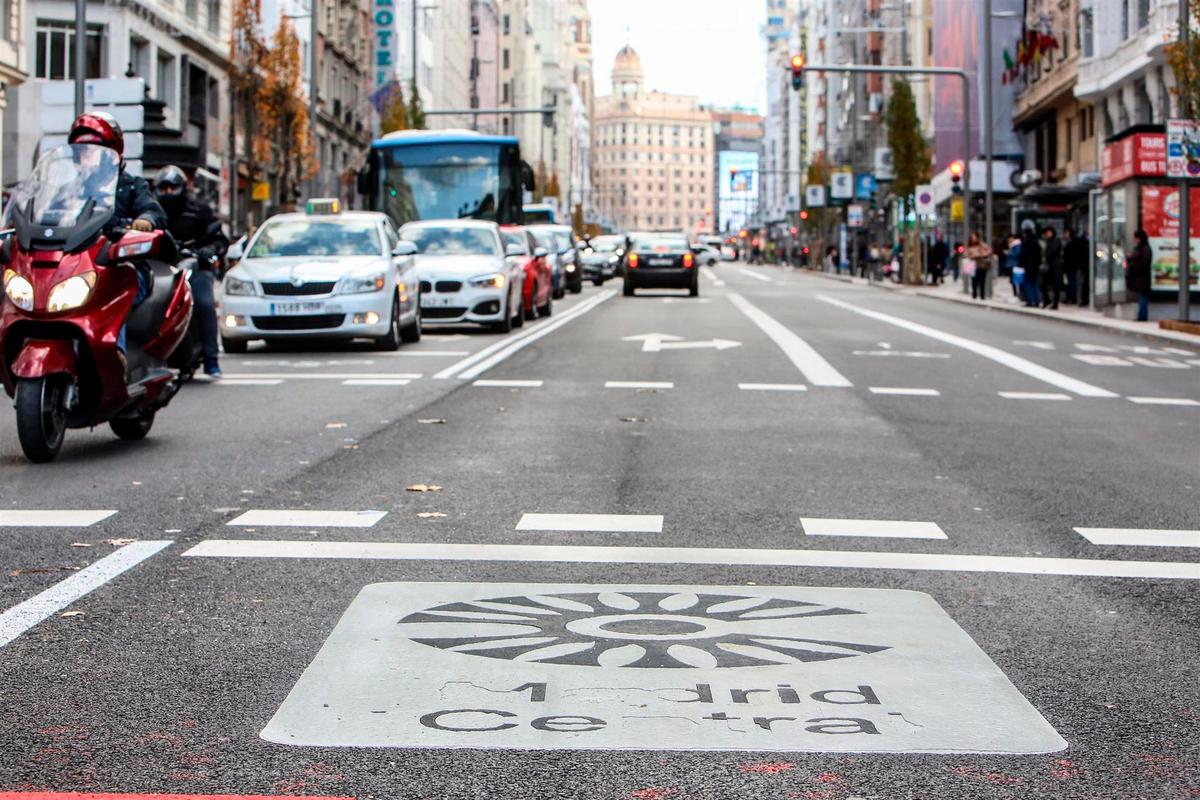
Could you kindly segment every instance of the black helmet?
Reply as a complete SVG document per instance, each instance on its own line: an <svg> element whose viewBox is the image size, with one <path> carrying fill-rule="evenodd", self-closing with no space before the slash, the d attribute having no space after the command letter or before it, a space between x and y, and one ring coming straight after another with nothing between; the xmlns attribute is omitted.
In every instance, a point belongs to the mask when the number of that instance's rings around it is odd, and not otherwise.
<svg viewBox="0 0 1200 800"><path fill-rule="evenodd" d="M155 193L161 205L169 212L179 209L186 200L188 187L187 175L178 166L170 165L161 169L155 180Z"/></svg>

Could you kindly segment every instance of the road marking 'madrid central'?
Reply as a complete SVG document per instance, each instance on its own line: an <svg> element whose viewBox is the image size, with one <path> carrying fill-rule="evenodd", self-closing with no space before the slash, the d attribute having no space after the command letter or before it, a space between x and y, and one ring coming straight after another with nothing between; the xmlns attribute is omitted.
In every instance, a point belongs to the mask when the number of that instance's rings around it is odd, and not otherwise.
<svg viewBox="0 0 1200 800"><path fill-rule="evenodd" d="M381 583L364 587L261 734L267 741L294 746L343 747L822 752L1035 754L1060 751L1068 745L931 596L913 591L793 587L499 584L490 583Z"/></svg>
<svg viewBox="0 0 1200 800"><path fill-rule="evenodd" d="M1043 382L1084 397L1113 398L1120 396L1115 393L1070 377L998 348L894 316L862 308L826 295L816 295L821 301L852 312L964 349Z"/></svg>
<svg viewBox="0 0 1200 800"><path fill-rule="evenodd" d="M230 526L253 527L327 527L350 528L368 528L373 526L387 514L382 511L349 511L286 509L264 509L247 511L227 523Z"/></svg>
<svg viewBox="0 0 1200 800"><path fill-rule="evenodd" d="M5 646L29 629L75 602L119 575L159 552L174 542L169 541L141 541L128 544L43 591L0 614L0 647Z"/></svg>
<svg viewBox="0 0 1200 800"><path fill-rule="evenodd" d="M814 349L806 342L792 331L736 293L732 293L728 296L730 301L775 342L789 359L805 376L812 385L827 387L852 387L851 382L840 373Z"/></svg>
<svg viewBox="0 0 1200 800"><path fill-rule="evenodd" d="M525 513L517 525L515 530L536 531L610 532L662 533L664 519L662 515L608 514L551 514Z"/></svg>
<svg viewBox="0 0 1200 800"><path fill-rule="evenodd" d="M204 540L183 554L192 557L406 560L554 563L761 566L934 571L1125 578L1200 580L1200 563L1172 562L860 551L797 550L558 545L504 545L437 543L276 541L244 540Z"/></svg>

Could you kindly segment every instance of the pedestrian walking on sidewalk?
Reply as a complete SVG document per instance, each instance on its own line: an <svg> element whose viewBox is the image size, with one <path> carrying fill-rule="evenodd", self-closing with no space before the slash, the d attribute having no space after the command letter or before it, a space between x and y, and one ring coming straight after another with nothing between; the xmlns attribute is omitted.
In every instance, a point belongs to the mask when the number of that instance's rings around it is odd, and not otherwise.
<svg viewBox="0 0 1200 800"><path fill-rule="evenodd" d="M942 232L938 231L934 242L929 249L928 256L928 269L932 285L942 284L945 267L950 254L949 247L945 241Z"/></svg>
<svg viewBox="0 0 1200 800"><path fill-rule="evenodd" d="M971 279L972 293L972 299L986 300L987 280L988 271L990 267L993 253L991 246L983 242L981 235L977 232L972 232L969 237L968 242L963 254L963 275Z"/></svg>
<svg viewBox="0 0 1200 800"><path fill-rule="evenodd" d="M1151 267L1153 256L1146 231L1139 228L1134 234L1135 244L1133 249L1127 256L1124 263L1124 267L1126 271L1126 287L1128 291L1137 295L1138 301L1137 321L1148 321L1148 305L1151 286Z"/></svg>
<svg viewBox="0 0 1200 800"><path fill-rule="evenodd" d="M1087 243L1086 238L1080 238L1072 228L1065 228L1064 237L1063 269L1066 282L1066 293L1065 302L1072 304L1082 304L1080 297L1080 290L1081 278L1086 281L1088 260Z"/></svg>
<svg viewBox="0 0 1200 800"><path fill-rule="evenodd" d="M1025 306L1039 307L1039 288L1042 260L1042 251L1034 223L1027 219L1022 225L1022 234L1019 258L1019 265L1024 271L1022 283Z"/></svg>
<svg viewBox="0 0 1200 800"><path fill-rule="evenodd" d="M1042 308L1048 307L1057 310L1059 306L1062 291L1063 275L1063 243L1057 236L1053 227L1047 226L1044 231L1045 241L1044 251L1045 269L1043 274L1042 299Z"/></svg>

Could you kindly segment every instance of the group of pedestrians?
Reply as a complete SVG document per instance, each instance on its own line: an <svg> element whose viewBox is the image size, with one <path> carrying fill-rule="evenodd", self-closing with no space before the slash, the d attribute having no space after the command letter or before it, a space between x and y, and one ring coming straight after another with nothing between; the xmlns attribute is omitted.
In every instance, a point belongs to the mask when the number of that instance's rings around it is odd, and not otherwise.
<svg viewBox="0 0 1200 800"><path fill-rule="evenodd" d="M1014 236L1009 243L1006 258L1012 269L1011 278L1014 296L1022 299L1027 307L1058 309L1061 302L1084 305L1087 301L1086 279L1090 245L1086 233L1079 233L1067 226L1060 239L1054 227L1048 226L1043 229L1040 236L1034 223L1027 219L1023 224L1020 236Z"/></svg>

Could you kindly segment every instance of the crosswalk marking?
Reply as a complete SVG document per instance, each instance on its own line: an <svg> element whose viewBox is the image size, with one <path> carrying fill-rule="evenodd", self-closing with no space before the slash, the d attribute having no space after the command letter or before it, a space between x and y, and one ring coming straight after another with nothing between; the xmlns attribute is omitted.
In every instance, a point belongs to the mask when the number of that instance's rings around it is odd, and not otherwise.
<svg viewBox="0 0 1200 800"><path fill-rule="evenodd" d="M602 546L358 542L239 540L203 540L183 554L191 557L332 559L544 563L703 565L873 569L1184 580L1200 580L1200 568L1196 563L1012 556L963 555L891 552Z"/></svg>
<svg viewBox="0 0 1200 800"><path fill-rule="evenodd" d="M736 293L730 293L729 300L764 332L784 353L808 380L812 385L826 387L849 387L853 384L839 372L810 345L792 331Z"/></svg>
<svg viewBox="0 0 1200 800"><path fill-rule="evenodd" d="M1119 397L1116 393L1104 389L1070 377L998 348L894 316L862 308L826 295L817 295L821 301L866 317L892 325L969 351L1040 381L1084 397L1109 398Z"/></svg>
<svg viewBox="0 0 1200 800"><path fill-rule="evenodd" d="M663 515L611 514L581 514L525 513L517 525L515 530L536 531L610 532L661 533L663 528Z"/></svg>
<svg viewBox="0 0 1200 800"><path fill-rule="evenodd" d="M349 386L373 386L377 387L396 386L404 386L408 385L412 382L407 379L350 379L342 381L342 385Z"/></svg>
<svg viewBox="0 0 1200 800"><path fill-rule="evenodd" d="M869 391L874 394L884 395L907 396L940 396L940 391L926 388L883 387L869 387Z"/></svg>
<svg viewBox="0 0 1200 800"><path fill-rule="evenodd" d="M0 647L3 647L34 626L80 599L107 582L171 545L173 541L140 541L125 545L113 552L36 595L18 604L0 614Z"/></svg>
<svg viewBox="0 0 1200 800"><path fill-rule="evenodd" d="M368 528L373 526L385 516L387 512L377 511L350 511L287 509L253 509L245 512L226 524L230 526L250 527L254 526L273 527L317 527Z"/></svg>
<svg viewBox="0 0 1200 800"><path fill-rule="evenodd" d="M1129 528L1092 528L1076 527L1074 530L1094 545L1178 547L1200 548L1200 530L1133 529ZM1200 572L1200 564L1196 569Z"/></svg>
<svg viewBox="0 0 1200 800"><path fill-rule="evenodd" d="M617 389L674 389L674 382L622 381L607 381L604 388Z"/></svg>
<svg viewBox="0 0 1200 800"><path fill-rule="evenodd" d="M541 388L544 384L544 380L484 380L475 380L472 385L478 387L505 388Z"/></svg>
<svg viewBox="0 0 1200 800"><path fill-rule="evenodd" d="M883 538L947 539L945 533L936 523L930 522L888 520L818 518L801 518L801 524L806 536L866 537Z"/></svg>
<svg viewBox="0 0 1200 800"><path fill-rule="evenodd" d="M116 510L24 510L8 509L0 511L0 527L88 527L98 523L118 513Z"/></svg>
<svg viewBox="0 0 1200 800"><path fill-rule="evenodd" d="M780 384L758 383L738 383L738 389L746 391L772 391L795 392L802 392L807 390L807 386L802 384Z"/></svg>
<svg viewBox="0 0 1200 800"><path fill-rule="evenodd" d="M1128 399L1135 404L1152 405L1187 406L1200 406L1200 401L1184 398L1156 397L1129 397Z"/></svg>
<svg viewBox="0 0 1200 800"><path fill-rule="evenodd" d="M1007 399L1028 400L1065 401L1071 400L1071 397L1065 394L1059 393L1026 392L1014 391L1002 391L998 393L1000 397Z"/></svg>

